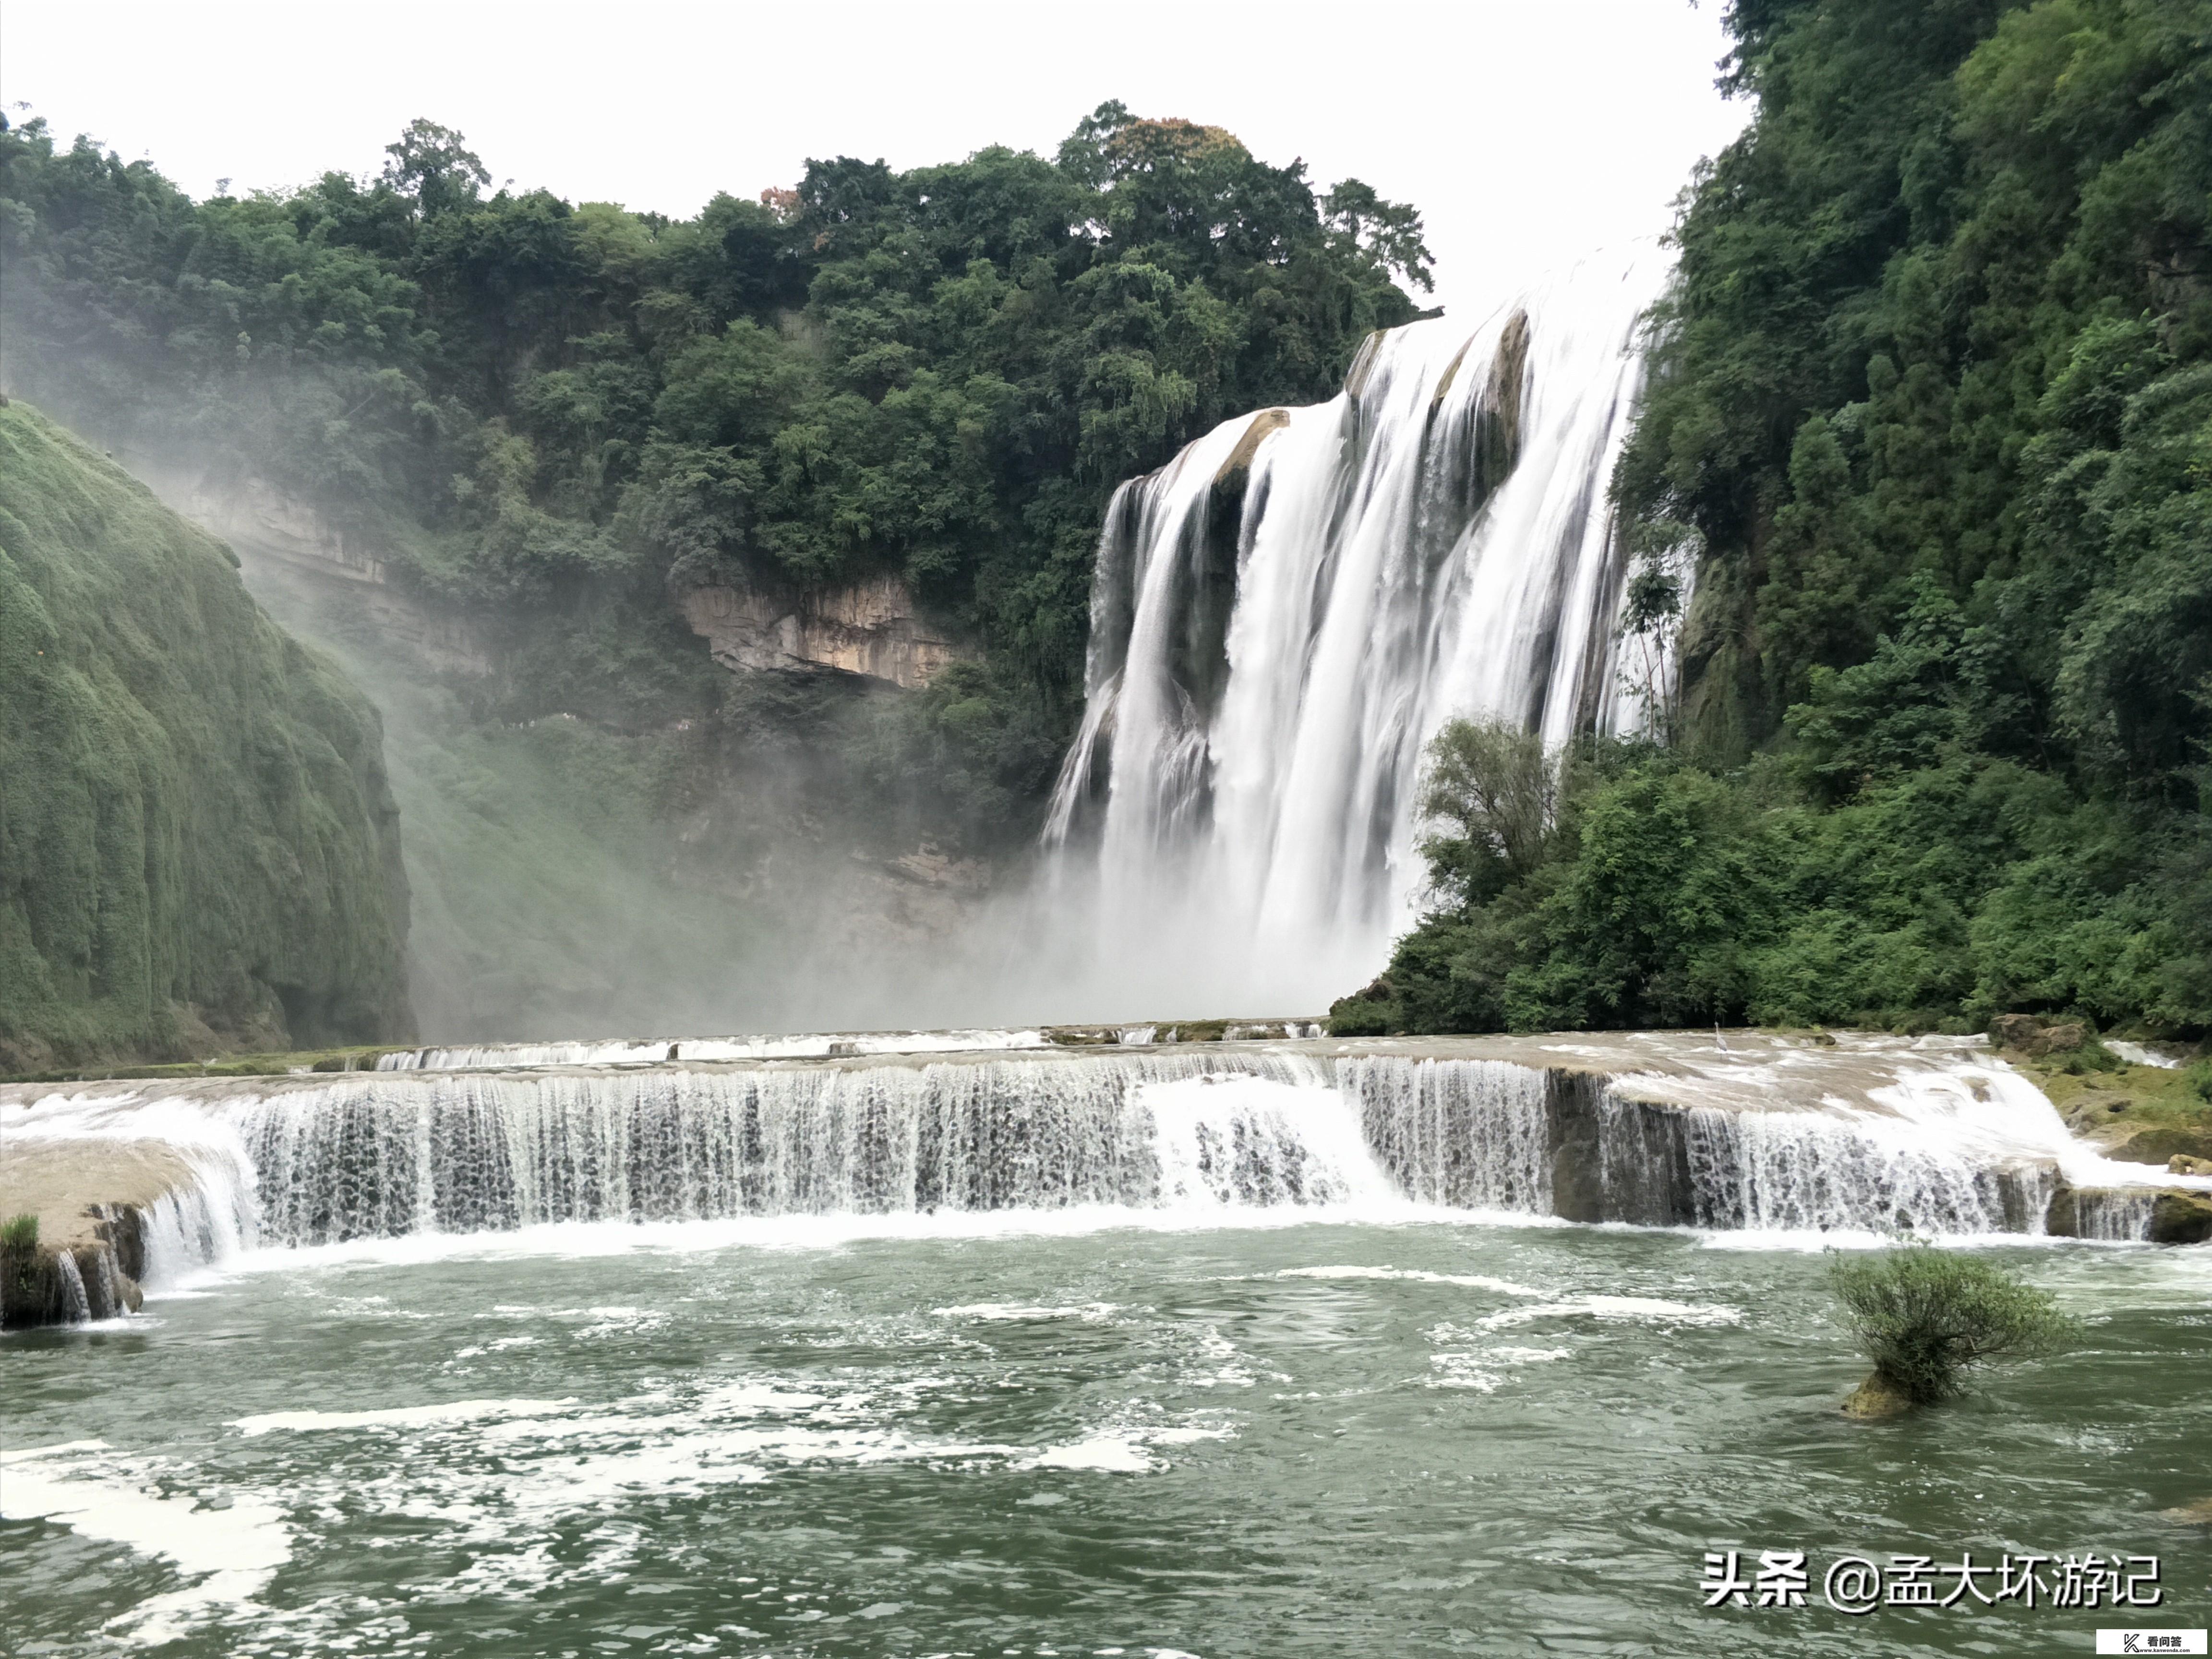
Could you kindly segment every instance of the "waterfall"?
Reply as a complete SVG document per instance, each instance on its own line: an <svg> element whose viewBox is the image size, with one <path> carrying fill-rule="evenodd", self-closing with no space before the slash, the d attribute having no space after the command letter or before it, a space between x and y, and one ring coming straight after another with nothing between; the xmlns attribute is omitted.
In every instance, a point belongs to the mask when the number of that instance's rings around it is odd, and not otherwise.
<svg viewBox="0 0 2212 1659"><path fill-rule="evenodd" d="M1285 1206L1355 1206L1361 1214L1410 1213L1409 1206L1705 1229L1966 1234L2039 1231L2060 1172L2032 1139L2010 1147L1948 1137L1907 1116L1666 1106L1633 1098L1600 1076L1490 1060L1248 1051L1201 1054L1115 1044L1078 1055L951 1061L532 1073L353 1074L239 1103L232 1121L254 1175L260 1242L289 1246L418 1232L463 1233L561 1222L706 1220L734 1217L1056 1209L1081 1206L1208 1212ZM2140 1237L2148 1207L2114 1199L2081 1228L2087 1236ZM1931 1073L1918 1096L1966 1095L1948 1073Z"/></svg>
<svg viewBox="0 0 2212 1659"><path fill-rule="evenodd" d="M1838 1120L1807 1113L1737 1113L1698 1109L1686 1114L1686 1127L1697 1225L1721 1228L1962 1234L2043 1231L2042 1218L2054 1175L2039 1167L1973 1162L1940 1143L1924 1144L1877 1123Z"/></svg>
<svg viewBox="0 0 2212 1659"><path fill-rule="evenodd" d="M71 1252L61 1251L54 1258L62 1291L62 1303L65 1322L82 1323L91 1318L91 1303L79 1267Z"/></svg>
<svg viewBox="0 0 2212 1659"><path fill-rule="evenodd" d="M193 1271L222 1261L258 1238L252 1168L241 1156L234 1164L202 1159L196 1171L197 1185L161 1195L147 1209L143 1224L143 1285L151 1291L173 1289Z"/></svg>
<svg viewBox="0 0 2212 1659"><path fill-rule="evenodd" d="M1426 1060L1376 1058L1340 1061L1338 1084L1358 1105L1363 1128L1377 1160L1409 1196L1419 1202L1450 1207L1551 1213L1553 1199L1546 1074L1521 1066L1480 1060Z"/></svg>
<svg viewBox="0 0 2212 1659"><path fill-rule="evenodd" d="M1666 261L1650 252L1587 262L1469 328L1445 319L1418 323L1370 337L1335 399L1317 406L1265 410L1224 423L1113 497L1097 554L1084 722L1062 770L1047 827L1059 892L1097 906L1099 948L1117 983L1185 1005L1324 1006L1378 965L1418 897L1413 789L1425 744L1450 716L1486 712L1523 725L1556 747L1579 729L1633 730L1643 706L1619 684L1615 629L1625 573L1606 495L1641 379L1637 322L1665 280Z"/></svg>
<svg viewBox="0 0 2212 1659"><path fill-rule="evenodd" d="M1315 1063L1298 1056L1116 1056L1113 1058L525 1076L353 1077L265 1097L243 1108L237 1127L257 1173L261 1242L295 1245L419 1231L465 1232L565 1221L688 1220L746 1216L1115 1206L1135 1208L1334 1204L1393 1197L1389 1182L1374 1170L1356 1121Z"/></svg>
<svg viewBox="0 0 2212 1659"><path fill-rule="evenodd" d="M1765 1111L1744 1094L1744 1073L1784 1071L1779 1059L1623 1074L1485 1057L1473 1039L1461 1053L1359 1051L1302 1036L1273 1047L1116 1042L1103 1032L1087 1049L975 1054L447 1072L416 1069L196 1083L175 1092L135 1083L40 1098L11 1121L12 1156L90 1141L136 1148L124 1164L177 1170L167 1191L104 1208L127 1272L156 1291L243 1250L421 1234L465 1235L555 1224L1079 1210L1203 1226L1311 1212L1344 1219L1399 1221L1456 1212L1729 1231L1972 1236L2050 1231L2109 1241L2150 1237L2163 1190L2212 1191L2212 1180L2111 1161L2068 1139L2048 1102L2017 1075L1967 1053L1865 1067L1859 1098ZM117 1262L57 1254L56 1310L76 1318L118 1304ZM1695 1044L1644 1044L1625 1058L1695 1055Z"/></svg>

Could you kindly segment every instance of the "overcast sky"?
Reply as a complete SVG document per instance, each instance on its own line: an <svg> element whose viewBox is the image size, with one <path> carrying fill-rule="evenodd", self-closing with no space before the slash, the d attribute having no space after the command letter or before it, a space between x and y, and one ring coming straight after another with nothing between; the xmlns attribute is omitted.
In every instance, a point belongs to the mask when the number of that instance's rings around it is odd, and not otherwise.
<svg viewBox="0 0 2212 1659"><path fill-rule="evenodd" d="M902 167L956 159L993 142L1049 154L1079 118L1103 100L1225 126L1270 163L1304 157L1318 186L1352 175L1423 210L1437 264L1437 295L1456 315L1485 309L1545 269L1595 247L1664 230L1692 165L1732 138L1748 111L1713 91L1720 0L1469 0L1461 4L1113 3L696 4L636 0L626 5L460 0L268 4L18 0L0 11L0 105L45 117L64 139L87 131L130 160L145 156L193 195L298 184L329 169L373 174L398 129L418 114L462 131L497 180L688 217L719 189L746 197L797 179L806 157L849 154Z"/></svg>

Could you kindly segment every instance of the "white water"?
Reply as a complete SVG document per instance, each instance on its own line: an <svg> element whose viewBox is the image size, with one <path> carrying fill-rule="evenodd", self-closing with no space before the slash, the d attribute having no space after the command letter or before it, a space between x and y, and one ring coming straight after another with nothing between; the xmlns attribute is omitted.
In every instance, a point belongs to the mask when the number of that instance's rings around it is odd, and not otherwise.
<svg viewBox="0 0 2212 1659"><path fill-rule="evenodd" d="M1048 1045L1041 1030L989 1030L757 1036L422 1048L380 1054L374 1066L377 1071L526 1069L567 1066L646 1066L673 1061L784 1059L1039 1048Z"/></svg>
<svg viewBox="0 0 2212 1659"><path fill-rule="evenodd" d="M1323 1006L1378 968L1419 896L1413 790L1424 745L1449 717L1485 712L1522 724L1556 747L1578 729L1635 730L1643 708L1619 675L1615 626L1625 573L1605 495L1641 378L1636 323L1664 283L1666 260L1650 251L1588 261L1468 329L1443 319L1376 336L1330 403L1237 418L1197 441L1161 471L1122 486L1109 508L1095 572L1085 720L1062 773L1048 830L1061 902L1093 906L1099 960L1115 991L1184 1006Z"/></svg>
<svg viewBox="0 0 2212 1659"><path fill-rule="evenodd" d="M925 1235L1141 1226L1277 1225L1303 1215L1386 1223L1456 1212L1548 1220L1555 1215L1763 1234L2038 1234L2057 1177L2078 1188L2140 1189L2083 1207L2083 1231L2119 1239L2143 1236L2151 1188L2212 1183L2108 1159L2069 1137L2047 1099L2002 1065L1971 1054L1913 1056L1862 1105L1769 1112L1695 1104L1698 1080L1671 1079L1687 1110L1642 1104L1634 1079L1587 1091L1588 1121L1573 1129L1543 1072L1500 1061L1257 1049L1159 1052L1139 1047L1000 1060L768 1064L744 1068L369 1073L239 1084L236 1092L179 1097L131 1088L46 1097L11 1119L10 1139L162 1139L184 1153L196 1184L155 1204L147 1226L149 1287L160 1291L244 1252L390 1244L404 1256L453 1248L598 1250L589 1234L696 1248L703 1225L727 1243L804 1245L871 1231ZM1587 1133L1568 1175L1558 1161L1565 1139ZM1555 1206L1563 1178L1595 1209Z"/></svg>
<svg viewBox="0 0 2212 1659"><path fill-rule="evenodd" d="M2166 1049L2125 1041L2107 1039L2104 1045L2114 1054L2132 1064L2148 1066L2165 1069L2177 1069L2184 1063L2180 1056Z"/></svg>

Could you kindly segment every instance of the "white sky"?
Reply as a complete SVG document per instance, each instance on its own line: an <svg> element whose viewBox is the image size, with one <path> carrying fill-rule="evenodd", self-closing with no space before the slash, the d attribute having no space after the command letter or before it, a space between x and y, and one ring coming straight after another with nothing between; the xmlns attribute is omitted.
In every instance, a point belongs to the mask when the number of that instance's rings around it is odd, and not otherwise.
<svg viewBox="0 0 2212 1659"><path fill-rule="evenodd" d="M797 180L805 157L848 154L902 167L957 159L991 142L1050 154L1082 114L1116 96L1141 115L1178 115L1227 127L1269 163L1303 156L1317 186L1353 175L1425 212L1441 300L1456 314L1481 311L1544 270L1595 247L1663 230L1693 162L1730 140L1749 112L1713 91L1721 0L1464 0L1464 3L1066 3L745 4L380 0L380 3L11 0L0 13L0 105L45 116L63 140L88 131L130 160L145 156L194 196L303 182L328 169L373 173L404 122L418 114L462 131L498 180L688 217L719 188L744 197Z"/></svg>

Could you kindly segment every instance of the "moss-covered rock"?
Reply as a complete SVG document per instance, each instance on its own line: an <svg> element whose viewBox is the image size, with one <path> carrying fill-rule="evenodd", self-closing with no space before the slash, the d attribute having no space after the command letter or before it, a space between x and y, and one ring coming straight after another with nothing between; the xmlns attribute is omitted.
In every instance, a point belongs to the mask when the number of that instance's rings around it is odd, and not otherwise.
<svg viewBox="0 0 2212 1659"><path fill-rule="evenodd" d="M1845 1401L1841 1409L1845 1416L1861 1421L1881 1420L1901 1415L1912 1410L1916 1403L1907 1391L1877 1371L1870 1373Z"/></svg>
<svg viewBox="0 0 2212 1659"><path fill-rule="evenodd" d="M2153 1243L2179 1244L2200 1244L2212 1240L2212 1198L2194 1191L2174 1190L2160 1193L2154 1205L2148 1236Z"/></svg>
<svg viewBox="0 0 2212 1659"><path fill-rule="evenodd" d="M118 1059L181 1060L242 1047L267 1049L404 1039L412 1032L404 974L407 896L376 711L331 663L285 635L246 594L228 549L170 512L117 466L18 400L0 407L0 1071L32 1071Z"/></svg>

